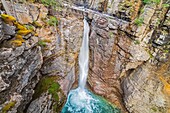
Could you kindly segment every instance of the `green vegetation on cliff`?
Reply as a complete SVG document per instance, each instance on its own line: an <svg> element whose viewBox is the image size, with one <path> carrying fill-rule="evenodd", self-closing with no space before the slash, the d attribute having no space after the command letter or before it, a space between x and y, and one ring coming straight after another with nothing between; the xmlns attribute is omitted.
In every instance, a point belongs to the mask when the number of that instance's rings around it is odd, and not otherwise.
<svg viewBox="0 0 170 113"><path fill-rule="evenodd" d="M58 19L56 17L52 16L51 15L47 23L51 26L55 26L55 28L58 24Z"/></svg>
<svg viewBox="0 0 170 113"><path fill-rule="evenodd" d="M57 0L41 0L39 1L47 7L51 7L53 9L57 10L61 10L61 4L59 0L55 1Z"/></svg>
<svg viewBox="0 0 170 113"><path fill-rule="evenodd" d="M154 3L159 4L161 0L143 0L144 5L145 4Z"/></svg>
<svg viewBox="0 0 170 113"><path fill-rule="evenodd" d="M47 91L51 94L52 94L52 95L56 101L58 101L58 97L56 96L58 91L59 91L60 86L56 81L58 77L45 77L41 79L36 88L35 92L34 99L38 98L41 94Z"/></svg>
<svg viewBox="0 0 170 113"><path fill-rule="evenodd" d="M7 103L2 109L2 113L7 113L11 108L15 106L16 102L14 101Z"/></svg>
<svg viewBox="0 0 170 113"><path fill-rule="evenodd" d="M43 77L38 84L35 90L35 95L34 93L33 99L36 99L41 96L41 94L45 93L46 92L47 92L52 95L53 102L53 106L52 107L54 112L59 112L63 104L64 103L60 101L61 99L59 98L59 94L63 93L62 92L60 88L60 86L58 82L56 82L58 78L57 76L46 76L48 77Z"/></svg>
<svg viewBox="0 0 170 113"><path fill-rule="evenodd" d="M141 26L143 23L144 19L142 18L137 18L136 20L135 18L134 24L138 25L136 26Z"/></svg>

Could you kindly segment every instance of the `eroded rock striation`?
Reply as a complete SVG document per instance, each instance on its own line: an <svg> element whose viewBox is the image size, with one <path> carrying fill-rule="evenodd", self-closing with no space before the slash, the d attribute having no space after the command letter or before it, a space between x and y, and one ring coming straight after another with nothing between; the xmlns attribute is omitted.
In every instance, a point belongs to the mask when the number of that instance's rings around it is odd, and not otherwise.
<svg viewBox="0 0 170 113"><path fill-rule="evenodd" d="M14 46L10 41L12 38L15 32L15 27L13 26L8 25L1 21L3 30L1 30L2 34L1 37L4 37L0 40L2 41L0 49L0 60L1 58L0 67L0 81L1 86L0 93L0 103L1 103L0 107L1 111L5 112L10 111L12 112L23 111L25 107L29 102L32 98L33 93L34 95L34 90L33 90L35 86L38 82L41 76L40 72L39 71L43 62L42 53L41 54L41 49L38 45L37 47L38 37L32 36L30 35L21 46ZM8 109L7 110L7 106L11 106L9 105L13 103L14 103L12 107Z"/></svg>
<svg viewBox="0 0 170 113"><path fill-rule="evenodd" d="M15 38L18 31L17 26L5 23L3 19L0 20L0 111L5 112L14 113L18 112L37 113L43 112L44 113L59 112L63 105L70 89L77 86L78 78L78 56L81 44L83 31L83 20L82 22L84 12L77 7L84 6L89 10L86 10L91 29L89 36L90 36L90 66L88 80L88 88L97 94L104 97L110 102L114 104L121 109L122 113L128 112L133 113L170 113L170 69L169 71L170 63L169 51L170 47L170 13L169 6L167 1L159 1L127 0L90 0L85 3L81 0L63 0L63 9L59 11L54 11L58 21L51 26L48 23L51 17L47 16L51 9L46 8L44 5L38 3L28 4L22 4L16 3L12 5L8 3L9 7L18 7L12 14L15 12L14 16L17 15L18 20L21 24L34 25L33 30L36 34L32 32L22 37L24 40L20 46L16 46L11 43Z"/></svg>

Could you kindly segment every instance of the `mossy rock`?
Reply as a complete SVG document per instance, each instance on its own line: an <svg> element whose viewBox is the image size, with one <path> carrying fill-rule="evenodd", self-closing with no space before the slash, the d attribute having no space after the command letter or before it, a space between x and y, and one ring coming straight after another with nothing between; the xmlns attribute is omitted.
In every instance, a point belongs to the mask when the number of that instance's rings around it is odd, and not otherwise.
<svg viewBox="0 0 170 113"><path fill-rule="evenodd" d="M56 82L58 78L57 76L52 76L48 77L43 77L39 82L37 85L36 90L35 88L35 93L33 97L33 99L35 99L39 97L40 97L41 94L47 91L52 90L54 91L54 89L57 93L58 89L59 91L60 85ZM55 86L55 89L52 88Z"/></svg>
<svg viewBox="0 0 170 113"><path fill-rule="evenodd" d="M52 107L53 111L58 113L61 109L66 99L66 98L63 92L60 88L60 86L58 82L57 83L58 77L59 76L46 76L48 77L43 77L39 82L37 85L36 89L35 87L35 92L33 96L33 100L34 100L40 97L41 95L42 94L46 92L48 92L51 96L52 94L53 105Z"/></svg>
<svg viewBox="0 0 170 113"><path fill-rule="evenodd" d="M2 108L2 113L7 113L10 109L14 107L16 103L16 101L12 101L8 103Z"/></svg>

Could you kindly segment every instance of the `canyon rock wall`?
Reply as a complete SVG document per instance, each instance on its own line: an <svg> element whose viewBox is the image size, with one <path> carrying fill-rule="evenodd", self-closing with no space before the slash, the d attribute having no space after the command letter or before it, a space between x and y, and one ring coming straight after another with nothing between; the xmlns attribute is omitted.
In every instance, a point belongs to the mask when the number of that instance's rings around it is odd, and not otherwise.
<svg viewBox="0 0 170 113"><path fill-rule="evenodd" d="M34 89L35 85L39 82L41 75L39 71L43 62L43 58L42 56L41 49L38 45L37 47L38 37L30 35L26 37L24 37L25 41L25 43L20 46L15 46L11 43L11 39L14 35L15 33L16 27L8 25L1 21L1 38L0 57L1 61L0 62L0 85L1 83L0 90L0 108L2 112L4 112L8 111L7 109L11 104L11 111L15 112L24 110L26 105L30 102L34 93Z"/></svg>
<svg viewBox="0 0 170 113"><path fill-rule="evenodd" d="M66 3L75 6L85 6L95 12L87 11L88 19L91 29L89 36L90 36L90 66L87 87L95 93L103 97L116 106L121 109L122 113L128 112L133 113L170 113L170 59L169 55L170 47L170 12L167 0L158 2L154 1L149 2L138 0L90 0L85 3L81 0L71 1L67 0L63 0L62 3ZM28 25L36 21L41 25L33 29L38 34L36 35L32 33L23 37L24 41L21 46L13 46L10 42L16 38L17 28L13 25L7 24L2 20L0 20L1 26L0 35L0 60L0 111L12 113L19 112L36 113L45 112L43 113L59 112L66 99L66 97L70 89L77 87L78 79L78 56L81 44L83 31L83 12L80 10L76 10L68 6L63 6L61 11L54 11L58 21L57 27L47 25L43 19L48 18L49 9L38 3L29 4L19 4L17 3L13 6L18 7L16 11L11 11L15 17L17 14L17 18L20 23ZM8 7L12 7L10 2Z"/></svg>

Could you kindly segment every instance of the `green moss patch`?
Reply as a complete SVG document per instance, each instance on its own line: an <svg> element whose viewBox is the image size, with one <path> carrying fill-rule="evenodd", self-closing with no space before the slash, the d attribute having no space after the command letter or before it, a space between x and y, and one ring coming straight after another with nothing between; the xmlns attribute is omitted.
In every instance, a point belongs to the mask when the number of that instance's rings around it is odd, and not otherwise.
<svg viewBox="0 0 170 113"><path fill-rule="evenodd" d="M43 5L47 7L51 7L52 9L61 11L62 9L62 5L59 1L53 0L40 0L40 1Z"/></svg>
<svg viewBox="0 0 170 113"><path fill-rule="evenodd" d="M12 101L8 103L2 108L2 113L7 113L10 109L14 107L16 103L16 101Z"/></svg>
<svg viewBox="0 0 170 113"><path fill-rule="evenodd" d="M136 20L135 18L134 24L138 26L142 26L143 22L144 24L144 19L142 18L137 18Z"/></svg>
<svg viewBox="0 0 170 113"><path fill-rule="evenodd" d="M44 47L46 46L46 42L43 41L43 40L39 40L41 41L38 41L38 45Z"/></svg>
<svg viewBox="0 0 170 113"><path fill-rule="evenodd" d="M58 19L56 17L52 16L51 15L47 23L51 26L55 26L55 28L58 24Z"/></svg>
<svg viewBox="0 0 170 113"><path fill-rule="evenodd" d="M146 4L154 3L158 4L162 1L160 0L143 0L143 3Z"/></svg>
<svg viewBox="0 0 170 113"><path fill-rule="evenodd" d="M156 107L152 107L151 109L153 112L157 112L157 108Z"/></svg>
<svg viewBox="0 0 170 113"><path fill-rule="evenodd" d="M40 97L41 94L47 91L51 94L54 95L56 95L60 88L60 85L56 82L58 78L57 76L53 77L55 76L51 77L45 77L41 79L37 86L35 90L35 93L33 97L35 99L39 97Z"/></svg>
<svg viewBox="0 0 170 113"><path fill-rule="evenodd" d="M64 103L66 98L65 97L65 96L60 88L60 86L58 82L57 83L58 77L59 76L46 76L48 77L43 77L40 81L36 87L35 92L33 96L33 98L34 100L41 96L42 93L47 92L52 95L53 103L53 104L52 108L54 112L60 112L61 109Z"/></svg>

